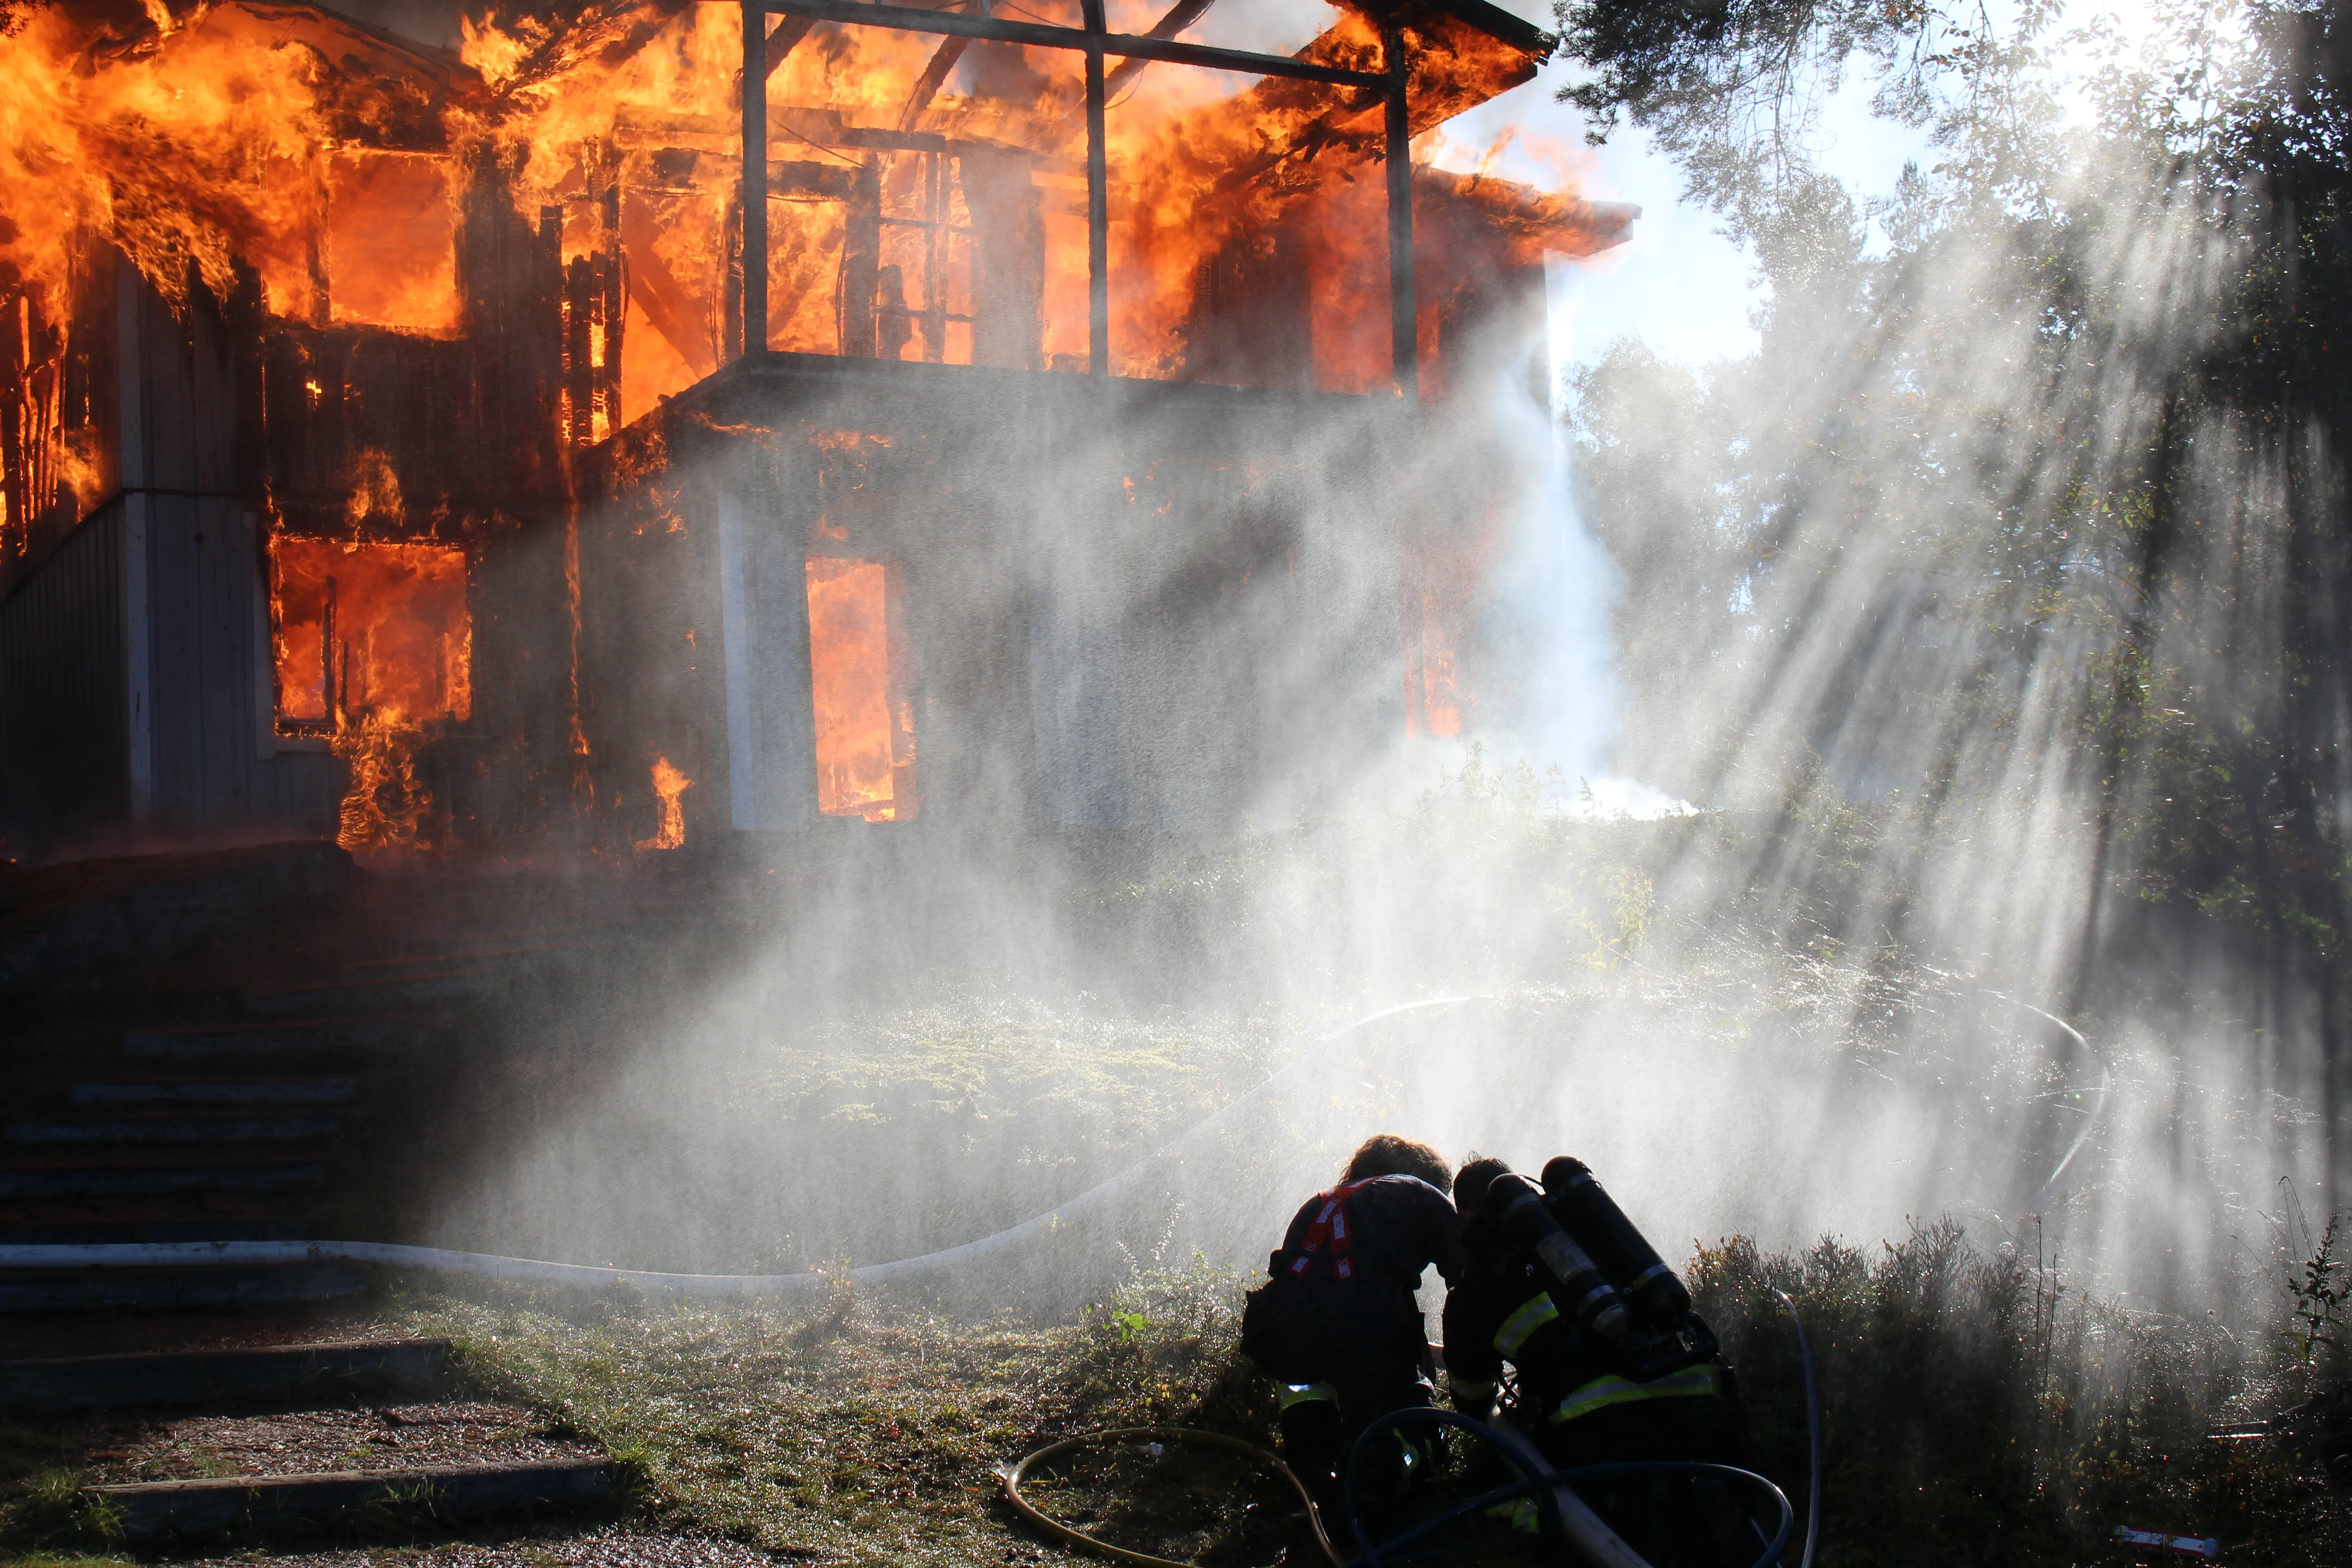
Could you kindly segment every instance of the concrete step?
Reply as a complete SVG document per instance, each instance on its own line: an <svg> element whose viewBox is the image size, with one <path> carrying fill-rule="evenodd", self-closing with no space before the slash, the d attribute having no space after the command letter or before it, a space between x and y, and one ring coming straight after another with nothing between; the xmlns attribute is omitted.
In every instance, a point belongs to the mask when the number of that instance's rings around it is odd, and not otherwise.
<svg viewBox="0 0 2352 1568"><path fill-rule="evenodd" d="M215 1142L280 1142L315 1140L331 1135L341 1128L341 1116L297 1111L132 1109L109 1114L20 1119L5 1124L5 1136L9 1143L36 1146Z"/></svg>
<svg viewBox="0 0 2352 1568"><path fill-rule="evenodd" d="M224 1239L299 1239L310 1234L310 1200L295 1194L195 1192L162 1194L89 1195L45 1199L0 1201L0 1245L40 1245L94 1242L192 1241Z"/></svg>
<svg viewBox="0 0 2352 1568"><path fill-rule="evenodd" d="M242 1001L247 1013L260 1016L307 1014L328 1016L434 1008L474 1000L521 981L557 978L576 972L593 960L600 949L591 944L529 946L450 956L375 961L343 967L341 979L328 984L249 992Z"/></svg>
<svg viewBox="0 0 2352 1568"><path fill-rule="evenodd" d="M0 1362L0 1411L63 1410L218 1403L243 1408L289 1397L323 1400L382 1392L422 1394L437 1384L446 1372L451 1347L446 1338L412 1339Z"/></svg>
<svg viewBox="0 0 2352 1568"><path fill-rule="evenodd" d="M478 999L513 973L506 966L446 965L389 978L345 980L323 984L249 992L241 1000L246 1013L259 1016L372 1016L438 1007Z"/></svg>
<svg viewBox="0 0 2352 1568"><path fill-rule="evenodd" d="M132 1060L216 1065L260 1065L362 1055L392 1049L412 1041L419 1031L416 1020L394 1014L362 1014L339 1017L307 1016L264 1024L249 1022L203 1026L136 1031L124 1037L121 1055Z"/></svg>
<svg viewBox="0 0 2352 1568"><path fill-rule="evenodd" d="M305 1239L315 1233L315 1226L299 1219L239 1220L169 1218L147 1221L109 1215L96 1220L58 1217L61 1210L45 1207L38 1219L20 1224L0 1217L0 1246L116 1244L171 1244L247 1240L287 1241Z"/></svg>
<svg viewBox="0 0 2352 1568"><path fill-rule="evenodd" d="M315 1154L298 1151L231 1146L204 1151L167 1148L73 1150L0 1156L0 1200L94 1195L206 1192L272 1192L325 1185L325 1163Z"/></svg>
<svg viewBox="0 0 2352 1568"><path fill-rule="evenodd" d="M619 1469L608 1460L577 1460L545 1463L422 1468L407 1470L233 1478L107 1485L85 1489L86 1495L110 1505L126 1539L135 1541L301 1525L364 1526L391 1510L394 1522L410 1510L415 1517L488 1512L542 1506L578 1506L609 1499L616 1489Z"/></svg>
<svg viewBox="0 0 2352 1568"><path fill-rule="evenodd" d="M209 1267L170 1267L151 1270L114 1268L0 1268L0 1312L49 1312L103 1307L154 1309L236 1307L266 1302L322 1300L362 1294L371 1283L365 1265L326 1262Z"/></svg>
<svg viewBox="0 0 2352 1568"><path fill-rule="evenodd" d="M205 1106L233 1107L323 1106L346 1104L357 1090L358 1079L348 1077L241 1079L155 1078L83 1081L68 1087L68 1102L79 1106Z"/></svg>
<svg viewBox="0 0 2352 1568"><path fill-rule="evenodd" d="M539 961L574 959L587 955L591 944L577 942L518 944L474 948L456 947L446 952L360 961L338 966L336 973L342 980L353 983L380 982L425 977L461 970L527 969Z"/></svg>

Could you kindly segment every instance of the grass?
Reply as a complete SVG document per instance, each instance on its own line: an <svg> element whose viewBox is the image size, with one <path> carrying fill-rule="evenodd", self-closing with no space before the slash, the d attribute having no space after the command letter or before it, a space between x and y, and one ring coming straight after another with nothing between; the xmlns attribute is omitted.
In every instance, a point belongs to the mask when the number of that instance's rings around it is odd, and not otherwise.
<svg viewBox="0 0 2352 1568"><path fill-rule="evenodd" d="M2352 1496L2283 1444L2209 1442L2208 1430L2324 1386L2336 1369L2294 1352L2294 1298L2282 1295L2270 1339L2237 1342L2207 1324L2136 1315L2081 1296L2028 1254L1979 1251L1956 1226L1937 1225L1868 1251L1828 1240L1802 1253L1768 1254L1736 1237L1698 1255L1690 1278L1738 1368L1762 1468L1803 1506L1805 1436L1801 1367L1779 1288L1796 1299L1817 1359L1825 1420L1824 1560L1891 1568L1993 1560L2031 1567L2128 1561L2108 1539L2117 1524L2221 1538L2231 1563L2310 1568L2352 1561ZM1055 1439L1096 1427L1192 1425L1272 1447L1275 1391L1234 1352L1241 1280L1198 1267L1180 1273L1140 1268L1126 1289L1063 1323L964 1320L860 1297L843 1285L815 1311L672 1310L440 1298L414 1304L410 1326L457 1337L472 1377L544 1405L629 1458L642 1479L635 1506L649 1522L859 1563L969 1563L1040 1549L998 1499L999 1468ZM1129 1447L1087 1451L1039 1478L1036 1494L1062 1517L1139 1549L1223 1565L1313 1560L1313 1546L1271 1479L1223 1461ZM1495 1561L1496 1542L1482 1535L1465 1561Z"/></svg>
<svg viewBox="0 0 2352 1568"><path fill-rule="evenodd" d="M1017 1540L998 1493L997 1468L1055 1438L1098 1426L1200 1423L1263 1442L1272 1428L1273 1392L1234 1358L1239 1297L1234 1280L1204 1272L1145 1279L1074 1322L1042 1327L1008 1317L974 1323L863 1300L843 1285L815 1311L597 1309L562 1315L523 1302L435 1299L414 1309L412 1328L452 1335L476 1380L542 1404L568 1426L604 1441L636 1472L638 1509L665 1526L716 1531L768 1549L837 1553L846 1562L885 1563L998 1560Z"/></svg>

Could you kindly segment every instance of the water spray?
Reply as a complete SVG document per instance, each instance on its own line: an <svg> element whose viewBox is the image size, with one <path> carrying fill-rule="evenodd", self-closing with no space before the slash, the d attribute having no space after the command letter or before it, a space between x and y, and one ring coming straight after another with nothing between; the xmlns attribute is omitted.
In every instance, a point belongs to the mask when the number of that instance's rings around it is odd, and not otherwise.
<svg viewBox="0 0 2352 1568"><path fill-rule="evenodd" d="M513 1284L594 1289L624 1288L689 1297L784 1300L823 1296L845 1276L813 1270L783 1275L698 1274L637 1270L536 1260L392 1243L313 1240L0 1245L0 1268L145 1268L164 1266L270 1265L335 1261L411 1268ZM850 1268L845 1281L860 1289L883 1287L971 1263L1023 1241L1043 1238L1103 1206L1150 1173L1317 1066L1327 1049L1364 1028L1398 1016L1504 998L1487 994L1463 994L1399 1004L1365 1015L1321 1037L1295 1061L1275 1072L1160 1148L1044 1214L984 1237L919 1256Z"/></svg>

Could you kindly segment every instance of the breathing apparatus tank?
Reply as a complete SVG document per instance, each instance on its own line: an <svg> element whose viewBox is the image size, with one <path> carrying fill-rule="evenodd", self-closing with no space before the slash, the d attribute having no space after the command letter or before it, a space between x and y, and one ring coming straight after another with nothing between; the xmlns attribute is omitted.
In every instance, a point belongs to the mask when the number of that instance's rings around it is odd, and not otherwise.
<svg viewBox="0 0 2352 1568"><path fill-rule="evenodd" d="M1558 1220L1583 1247L1601 1268L1643 1313L1662 1324L1677 1321L1689 1312L1693 1302L1687 1289L1599 1184L1583 1162L1561 1155L1546 1163L1541 1180Z"/></svg>
<svg viewBox="0 0 2352 1568"><path fill-rule="evenodd" d="M1534 1182L1521 1173L1505 1173L1496 1176L1487 1190L1484 1205L1519 1242L1529 1248L1559 1288L1559 1300L1588 1330L1604 1338L1615 1340L1625 1333L1630 1318L1619 1294L1592 1259L1560 1224Z"/></svg>

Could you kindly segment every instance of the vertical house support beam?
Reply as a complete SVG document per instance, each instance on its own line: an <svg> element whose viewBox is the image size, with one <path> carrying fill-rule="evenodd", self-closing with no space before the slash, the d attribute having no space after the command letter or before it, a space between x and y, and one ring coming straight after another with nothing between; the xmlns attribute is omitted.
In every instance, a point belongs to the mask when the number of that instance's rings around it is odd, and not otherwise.
<svg viewBox="0 0 2352 1568"><path fill-rule="evenodd" d="M123 496L121 565L127 739L128 801L131 827L142 834L156 826L157 810L150 533L151 497L131 489Z"/></svg>
<svg viewBox="0 0 2352 1568"><path fill-rule="evenodd" d="M767 122L766 6L758 0L745 0L741 9L743 45L741 113L740 197L743 354L748 358L764 352L768 344Z"/></svg>
<svg viewBox="0 0 2352 1568"><path fill-rule="evenodd" d="M1104 0L1084 0L1082 9L1087 38L1086 63L1089 268L1089 374L1107 378L1109 374L1109 335L1106 90L1104 38L1107 29Z"/></svg>
<svg viewBox="0 0 2352 1568"><path fill-rule="evenodd" d="M1399 395L1410 405L1418 400L1417 308L1414 274L1411 136L1407 95L1410 68L1401 29L1391 26L1383 29L1383 54L1387 70L1385 143L1392 326L1392 374Z"/></svg>
<svg viewBox="0 0 2352 1568"><path fill-rule="evenodd" d="M153 691L151 559L149 542L152 500L148 491L157 482L150 462L147 348L148 328L139 273L125 262L115 265L116 298L118 482L122 500L120 604L122 615L128 809L132 830L143 833L155 826L157 805Z"/></svg>

